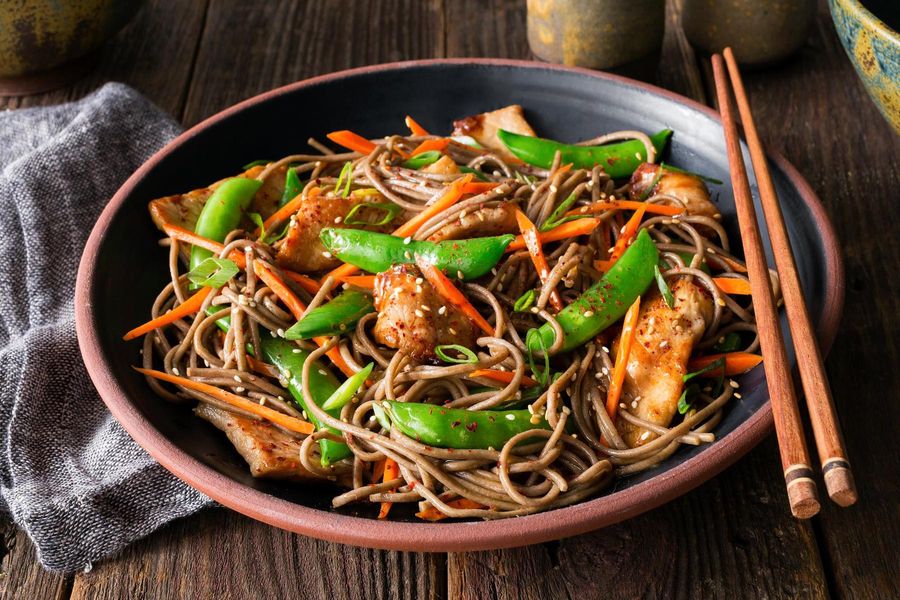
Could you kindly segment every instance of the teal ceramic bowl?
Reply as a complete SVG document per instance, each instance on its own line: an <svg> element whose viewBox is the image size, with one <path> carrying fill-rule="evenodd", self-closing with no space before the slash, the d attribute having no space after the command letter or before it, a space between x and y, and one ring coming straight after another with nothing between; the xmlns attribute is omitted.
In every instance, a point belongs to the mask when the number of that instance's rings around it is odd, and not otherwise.
<svg viewBox="0 0 900 600"><path fill-rule="evenodd" d="M892 125L896 132L900 133L900 35L856 0L829 0L830 9L837 32L845 49L869 94L885 117ZM889 1L881 3L887 11L896 10Z"/></svg>

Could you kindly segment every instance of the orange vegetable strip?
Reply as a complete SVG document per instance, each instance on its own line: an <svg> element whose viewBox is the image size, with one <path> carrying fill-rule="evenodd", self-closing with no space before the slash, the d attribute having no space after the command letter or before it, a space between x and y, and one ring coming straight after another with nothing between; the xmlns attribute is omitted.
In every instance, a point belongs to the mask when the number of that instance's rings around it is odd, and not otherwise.
<svg viewBox="0 0 900 600"><path fill-rule="evenodd" d="M610 258L614 263L624 253L630 243L635 237L638 231L642 219L646 210L646 205L639 208L635 212L626 223L621 234L617 240Z"/></svg>
<svg viewBox="0 0 900 600"><path fill-rule="evenodd" d="M420 262L419 266L422 271L425 278L435 289L438 293L459 309L477 325L488 335L493 336L495 330L467 299L461 291L455 287L453 283L436 267L432 264Z"/></svg>
<svg viewBox="0 0 900 600"><path fill-rule="evenodd" d="M520 209L516 209L515 216L527 248L542 283L546 283L550 270L543 251L537 228ZM558 313L563 307L561 299L555 288L550 293L549 298L549 302Z"/></svg>
<svg viewBox="0 0 900 600"><path fill-rule="evenodd" d="M474 181L463 186L463 193L468 194L480 194L491 190L500 185L498 182L474 182Z"/></svg>
<svg viewBox="0 0 900 600"><path fill-rule="evenodd" d="M600 222L598 219L586 218L564 223L546 232L538 233L541 244L544 244L565 239L576 236L590 234L596 229ZM526 245L523 236L519 235L507 248L507 252L518 250L525 249Z"/></svg>
<svg viewBox="0 0 900 600"><path fill-rule="evenodd" d="M381 459L375 463L373 470L372 481L375 482L382 480L384 472L385 464L386 459Z"/></svg>
<svg viewBox="0 0 900 600"><path fill-rule="evenodd" d="M713 280L720 291L726 294L735 295L751 295L751 290L750 285L748 280L739 278L721 277L712 278Z"/></svg>
<svg viewBox="0 0 900 600"><path fill-rule="evenodd" d="M467 509L483 509L487 507L467 498L459 498L445 503L452 508ZM446 519L448 515L442 514L435 506L429 506L415 515L423 520L434 521Z"/></svg>
<svg viewBox="0 0 900 600"><path fill-rule="evenodd" d="M145 375L213 396L217 399L230 405L263 418L288 430L304 434L312 434L315 430L313 424L279 412L250 400L208 384L199 382L160 371L133 367L137 371Z"/></svg>
<svg viewBox="0 0 900 600"><path fill-rule="evenodd" d="M691 371L697 371L717 360L723 356L725 359L725 375L730 376L742 374L758 365L763 361L763 357L757 354L742 352L731 352L733 353L716 354L693 358L689 361L688 368ZM699 375L701 377L719 377L722 373L721 369L715 369Z"/></svg>
<svg viewBox="0 0 900 600"><path fill-rule="evenodd" d="M378 147L369 140L349 130L341 130L327 134L327 138L339 145L362 154L367 155Z"/></svg>
<svg viewBox="0 0 900 600"><path fill-rule="evenodd" d="M375 280L375 276L348 276L343 278L342 282L358 287L366 289L374 289Z"/></svg>
<svg viewBox="0 0 900 600"><path fill-rule="evenodd" d="M386 482L397 478L400 476L398 463L390 458L385 458L385 462L383 476L383 481ZM380 508L378 519L386 519L392 505L390 502L382 502Z"/></svg>
<svg viewBox="0 0 900 600"><path fill-rule="evenodd" d="M676 206L648 203L640 201L624 200L609 200L607 201L600 201L568 211L564 216L575 216L600 213L609 210L637 210L644 206L647 213L674 216L683 213L684 209Z"/></svg>
<svg viewBox="0 0 900 600"><path fill-rule="evenodd" d="M306 291L312 294L317 293L321 287L317 281L305 275L293 271L285 270L285 276L299 285Z"/></svg>
<svg viewBox="0 0 900 600"><path fill-rule="evenodd" d="M207 249L217 255L224 249L224 245L213 240L198 235L188 230L178 226L166 224L163 229L167 236L173 239L196 246ZM246 268L246 261L242 252L236 250L229 254L229 258L236 263L239 268Z"/></svg>
<svg viewBox="0 0 900 600"><path fill-rule="evenodd" d="M308 194L300 194L279 209L263 222L267 232L274 225L289 218L293 214L298 211L301 206L307 199L311 199L317 196L322 190L318 187L314 187L309 190ZM262 233L258 227L254 235L258 237Z"/></svg>
<svg viewBox="0 0 900 600"><path fill-rule="evenodd" d="M246 357L248 364L251 368L253 370L259 373L265 374L276 379L280 376L279 370L274 366L264 362L256 358L251 355L247 354Z"/></svg>
<svg viewBox="0 0 900 600"><path fill-rule="evenodd" d="M359 271L358 267L348 263L345 263L331 271L323 277L321 281L325 281L328 276L332 276L336 281L344 281L348 277Z"/></svg>
<svg viewBox="0 0 900 600"><path fill-rule="evenodd" d="M430 135L427 130L414 120L411 116L407 115L405 118L405 123L410 130L413 135L420 136L425 136ZM413 156L416 154L414 152Z"/></svg>
<svg viewBox="0 0 900 600"><path fill-rule="evenodd" d="M615 262L611 260L597 260L594 264L595 268L600 271L604 273L608 272Z"/></svg>
<svg viewBox="0 0 900 600"><path fill-rule="evenodd" d="M606 408L610 418L615 419L626 373L628 360L633 343L640 306L640 296L628 309L623 321L623 326L616 357L607 398Z"/></svg>
<svg viewBox="0 0 900 600"><path fill-rule="evenodd" d="M717 259L718 258L730 266L735 272L744 273L748 273L747 267L734 260L722 255L716 255Z"/></svg>
<svg viewBox="0 0 900 600"><path fill-rule="evenodd" d="M465 192L463 188L472 181L473 175L470 173L454 181L437 200L393 232L393 236L404 237L412 235L427 221L440 212L452 206L460 200Z"/></svg>
<svg viewBox="0 0 900 600"><path fill-rule="evenodd" d="M430 139L422 142L412 151L411 156L415 156L428 151L436 151L443 152L449 144L449 140L445 138L440 138L436 139Z"/></svg>
<svg viewBox="0 0 900 600"><path fill-rule="evenodd" d="M204 287L182 303L165 313L138 327L131 330L123 336L123 340L127 341L141 336L149 332L170 324L182 318L195 313L199 311L204 301L214 288Z"/></svg>
<svg viewBox="0 0 900 600"><path fill-rule="evenodd" d="M501 371L494 369L477 369L468 374L469 378L480 377L490 379L501 383L508 384L514 379L514 372L505 371ZM534 386L538 385L538 382L527 376L523 376L521 381L523 385L530 386Z"/></svg>

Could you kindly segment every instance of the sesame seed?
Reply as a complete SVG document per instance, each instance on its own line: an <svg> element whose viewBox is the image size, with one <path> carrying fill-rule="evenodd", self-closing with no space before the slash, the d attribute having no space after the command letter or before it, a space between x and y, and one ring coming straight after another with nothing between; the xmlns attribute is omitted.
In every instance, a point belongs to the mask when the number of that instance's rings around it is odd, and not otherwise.
<svg viewBox="0 0 900 600"><path fill-rule="evenodd" d="M638 405L638 403L636 399L631 402L631 407L632 409L636 409Z"/></svg>
<svg viewBox="0 0 900 600"><path fill-rule="evenodd" d="M625 403L620 403L619 406L620 408L624 409L628 408L627 407Z"/></svg>
<svg viewBox="0 0 900 600"><path fill-rule="evenodd" d="M729 383L730 387L732 387L733 389L737 389L740 387L739 386L738 382L734 380L730 380Z"/></svg>
<svg viewBox="0 0 900 600"><path fill-rule="evenodd" d="M329 251L325 251L322 253L325 258L332 258L333 256Z"/></svg>
<svg viewBox="0 0 900 600"><path fill-rule="evenodd" d="M422 287L421 285L417 285L416 288L416 293L422 293ZM399 293L399 289L398 287L398 291Z"/></svg>
<svg viewBox="0 0 900 600"><path fill-rule="evenodd" d="M261 405L265 405L266 400L263 396L263 398L260 398L258 402L260 406Z"/></svg>
<svg viewBox="0 0 900 600"><path fill-rule="evenodd" d="M464 274L461 272L463 271L457 271L457 276L460 280L464 279Z"/></svg>
<svg viewBox="0 0 900 600"><path fill-rule="evenodd" d="M424 282L423 278L419 277L415 279L415 283L418 285L420 285Z"/></svg>
<svg viewBox="0 0 900 600"><path fill-rule="evenodd" d="M411 236L407 236L403 241L404 244L409 244L412 240Z"/></svg>
<svg viewBox="0 0 900 600"><path fill-rule="evenodd" d="M421 309L424 311L430 312L431 310L428 306L423 304L422 306L421 304Z"/></svg>
<svg viewBox="0 0 900 600"><path fill-rule="evenodd" d="M664 340L660 342L659 347L660 348L662 349L668 347L669 343L667 340Z"/></svg>
<svg viewBox="0 0 900 600"><path fill-rule="evenodd" d="M609 374L609 370L608 367L604 367L606 366L602 367L601 372L603 375L607 375Z"/></svg>
<svg viewBox="0 0 900 600"><path fill-rule="evenodd" d="M635 155L636 159L641 160L643 160L643 158L640 152L636 152Z"/></svg>
<svg viewBox="0 0 900 600"><path fill-rule="evenodd" d="M424 314L421 310L417 309L414 311L416 316L420 318L424 318Z"/></svg>
<svg viewBox="0 0 900 600"><path fill-rule="evenodd" d="M404 253L404 257L408 260L412 260L412 257L409 251L405 251Z"/></svg>
<svg viewBox="0 0 900 600"><path fill-rule="evenodd" d="M440 315L444 315L446 312L447 311L446 306L441 306L438 310L438 312Z"/></svg>
<svg viewBox="0 0 900 600"><path fill-rule="evenodd" d="M327 376L327 372L325 370L321 369L319 369L318 372L320 375Z"/></svg>
<svg viewBox="0 0 900 600"><path fill-rule="evenodd" d="M718 298L717 300L717 304L720 306L726 306L726 302L722 298Z"/></svg>
<svg viewBox="0 0 900 600"><path fill-rule="evenodd" d="M283 376L288 379L291 378L292 374L291 370L289 369L285 369Z"/></svg>
<svg viewBox="0 0 900 600"><path fill-rule="evenodd" d="M334 223L337 224L341 223L343 217L339 216L334 219Z"/></svg>
<svg viewBox="0 0 900 600"><path fill-rule="evenodd" d="M180 376L180 373L178 368L173 367L172 370L172 371L176 376Z"/></svg>
<svg viewBox="0 0 900 600"><path fill-rule="evenodd" d="M649 431L645 431L640 437L641 442L642 441L645 440L650 437L651 433Z"/></svg>
<svg viewBox="0 0 900 600"><path fill-rule="evenodd" d="M555 185L550 185L549 188L550 192L555 194L556 193L558 192L558 187Z"/></svg>
<svg viewBox="0 0 900 600"><path fill-rule="evenodd" d="M283 329L282 328L278 328L276 331L276 332L279 337L284 337L285 333Z"/></svg>
<svg viewBox="0 0 900 600"><path fill-rule="evenodd" d="M459 219L462 220L468 215L467 210L464 209L460 212Z"/></svg>
<svg viewBox="0 0 900 600"><path fill-rule="evenodd" d="M515 416L512 414L507 414L506 417L509 420L515 420Z"/></svg>
<svg viewBox="0 0 900 600"><path fill-rule="evenodd" d="M602 378L603 374L602 372L599 372L595 373L595 378L599 380L600 379Z"/></svg>
<svg viewBox="0 0 900 600"><path fill-rule="evenodd" d="M739 393L735 392L734 395L735 398L740 399L742 398L742 395Z"/></svg>
<svg viewBox="0 0 900 600"><path fill-rule="evenodd" d="M589 318L593 316L594 315L594 311L590 310L583 312L583 317L585 318Z"/></svg>
<svg viewBox="0 0 900 600"><path fill-rule="evenodd" d="M296 349L292 349L292 353L298 354L303 352L302 351L302 350L298 348L294 348Z"/></svg>
<svg viewBox="0 0 900 600"><path fill-rule="evenodd" d="M498 283L497 288L498 291L502 292L504 288L503 284L502 283Z"/></svg>
<svg viewBox="0 0 900 600"><path fill-rule="evenodd" d="M450 327L452 328L448 328L448 330L452 335L456 335L457 333L457 332L454 328Z"/></svg>
<svg viewBox="0 0 900 600"><path fill-rule="evenodd" d="M601 346L602 351L608 354L609 352L609 348L605 346Z"/></svg>
<svg viewBox="0 0 900 600"><path fill-rule="evenodd" d="M235 392L238 393L242 393L246 391L244 387L240 387L240 386L235 388Z"/></svg>
<svg viewBox="0 0 900 600"><path fill-rule="evenodd" d="M233 378L235 382L241 383L243 382L240 376L236 375L234 375Z"/></svg>
<svg viewBox="0 0 900 600"><path fill-rule="evenodd" d="M714 248L708 247L707 250L708 253L712 254L716 254L716 252Z"/></svg>
<svg viewBox="0 0 900 600"><path fill-rule="evenodd" d="M280 401L284 401L285 399L284 397L279 395L278 397L277 395L277 399Z"/></svg>

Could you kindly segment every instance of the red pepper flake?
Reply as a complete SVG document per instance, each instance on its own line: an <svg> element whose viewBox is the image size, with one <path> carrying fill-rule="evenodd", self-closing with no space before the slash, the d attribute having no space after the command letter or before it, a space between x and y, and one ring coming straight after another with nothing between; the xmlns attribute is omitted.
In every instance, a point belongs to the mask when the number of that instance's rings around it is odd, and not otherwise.
<svg viewBox="0 0 900 600"><path fill-rule="evenodd" d="M477 422L470 422L465 426L467 430L471 432L475 432L477 429Z"/></svg>
<svg viewBox="0 0 900 600"><path fill-rule="evenodd" d="M451 423L451 428L455 428L461 425L461 421L458 420Z"/></svg>

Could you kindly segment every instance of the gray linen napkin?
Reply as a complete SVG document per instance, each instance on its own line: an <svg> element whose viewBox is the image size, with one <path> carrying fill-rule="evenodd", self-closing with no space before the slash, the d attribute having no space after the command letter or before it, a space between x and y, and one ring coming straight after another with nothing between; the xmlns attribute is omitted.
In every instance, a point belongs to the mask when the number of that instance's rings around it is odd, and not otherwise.
<svg viewBox="0 0 900 600"><path fill-rule="evenodd" d="M82 363L75 335L73 301L76 271L84 243L101 210L124 180L147 158L182 130L178 124L135 91L120 84L109 84L79 102L53 107L0 112L0 494L5 508L36 544L40 561L47 569L69 571L90 567L91 561L106 557L171 520L191 513L212 502L165 471L128 436L101 402Z"/></svg>

